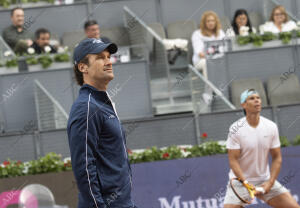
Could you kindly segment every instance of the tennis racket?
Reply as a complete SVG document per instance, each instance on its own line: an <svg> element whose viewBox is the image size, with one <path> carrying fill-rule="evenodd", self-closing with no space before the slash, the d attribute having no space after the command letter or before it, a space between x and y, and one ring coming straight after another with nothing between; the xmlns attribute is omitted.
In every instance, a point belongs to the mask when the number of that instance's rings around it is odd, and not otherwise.
<svg viewBox="0 0 300 208"><path fill-rule="evenodd" d="M265 191L263 187L257 187L247 182L249 181L242 181L241 179L237 178L232 178L230 181L230 185L235 195L243 202L250 205L255 197L255 193L257 192L261 192L263 195Z"/></svg>

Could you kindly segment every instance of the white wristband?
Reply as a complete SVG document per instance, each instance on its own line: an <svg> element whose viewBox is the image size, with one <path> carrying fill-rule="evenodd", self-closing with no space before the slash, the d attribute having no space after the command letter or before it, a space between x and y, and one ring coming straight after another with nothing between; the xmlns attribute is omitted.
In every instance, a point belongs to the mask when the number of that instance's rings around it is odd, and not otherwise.
<svg viewBox="0 0 300 208"><path fill-rule="evenodd" d="M265 191L263 187L256 187L255 190L262 193L263 195L265 192Z"/></svg>

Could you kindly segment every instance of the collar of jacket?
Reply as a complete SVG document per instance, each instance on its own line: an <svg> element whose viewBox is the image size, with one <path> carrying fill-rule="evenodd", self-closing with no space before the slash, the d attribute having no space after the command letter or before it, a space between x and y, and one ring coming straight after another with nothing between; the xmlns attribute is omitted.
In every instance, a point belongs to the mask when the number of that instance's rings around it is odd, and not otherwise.
<svg viewBox="0 0 300 208"><path fill-rule="evenodd" d="M106 103L112 106L111 101L108 96L106 91L100 91L94 87L88 84L83 84L81 88L80 89L80 94L83 93L91 93L93 98L97 100L99 103L99 101L102 102Z"/></svg>
<svg viewBox="0 0 300 208"><path fill-rule="evenodd" d="M23 33L25 29L23 25L22 27L22 31L20 32L18 31L18 27L14 25L10 25L12 26L10 27L18 33Z"/></svg>

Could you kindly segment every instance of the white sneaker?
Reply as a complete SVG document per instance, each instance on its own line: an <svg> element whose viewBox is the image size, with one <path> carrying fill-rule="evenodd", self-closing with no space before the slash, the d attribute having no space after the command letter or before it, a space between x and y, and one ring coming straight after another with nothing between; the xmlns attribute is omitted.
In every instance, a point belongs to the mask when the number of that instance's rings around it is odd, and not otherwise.
<svg viewBox="0 0 300 208"><path fill-rule="evenodd" d="M211 105L213 99L212 95L211 95L207 93L203 93L202 96L202 97L204 101L207 105Z"/></svg>

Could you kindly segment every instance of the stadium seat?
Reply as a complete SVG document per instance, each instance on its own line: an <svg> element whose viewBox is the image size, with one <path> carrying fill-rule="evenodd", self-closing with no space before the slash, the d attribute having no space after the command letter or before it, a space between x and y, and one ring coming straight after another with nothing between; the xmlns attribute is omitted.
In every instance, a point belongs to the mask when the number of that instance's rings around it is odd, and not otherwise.
<svg viewBox="0 0 300 208"><path fill-rule="evenodd" d="M68 46L71 51L75 48L75 47L81 40L85 38L85 36L84 31L75 31L71 32L67 32L63 33L62 40L62 42L64 46Z"/></svg>
<svg viewBox="0 0 300 208"><path fill-rule="evenodd" d="M163 26L159 23L155 23L157 22L153 23L152 23L148 25L157 35L163 39L167 38L166 37L166 34ZM152 53L155 48L159 48L160 47L154 44L157 44L157 42L154 43L153 41L153 37L151 36L147 36L148 38L146 42L150 53Z"/></svg>
<svg viewBox="0 0 300 208"><path fill-rule="evenodd" d="M197 25L195 21L193 20L188 20L184 21L180 21L168 24L167 29L167 38L172 39L179 38L186 39L189 41L188 50L188 62L191 63L192 63L192 57L193 51L191 41L191 36L193 32L197 29Z"/></svg>
<svg viewBox="0 0 300 208"><path fill-rule="evenodd" d="M180 21L172 23L169 23L167 27L167 35L169 39L181 38L185 39L190 40L192 33L197 29L196 22L192 20L189 20L185 21Z"/></svg>
<svg viewBox="0 0 300 208"><path fill-rule="evenodd" d="M251 22L253 28L254 26L257 30L262 23L263 25L263 20L261 15L259 13L255 12L250 12L249 14L249 18Z"/></svg>
<svg viewBox="0 0 300 208"><path fill-rule="evenodd" d="M143 20L138 21L134 18L133 17L129 17L127 25L125 28L128 34L129 40L130 45L132 46L131 51L131 56L141 58L148 55L147 52L152 49L151 48L147 48L151 46L152 40L149 34L142 25L147 24L142 21Z"/></svg>
<svg viewBox="0 0 300 208"><path fill-rule="evenodd" d="M111 28L101 28L100 31L102 37L106 37L110 39L111 41L111 42L115 43L119 46L129 46L130 44L129 38L127 30L123 27L113 27Z"/></svg>
<svg viewBox="0 0 300 208"><path fill-rule="evenodd" d="M156 32L162 39L166 38L166 34L164 28L161 23L152 23L148 25L150 26L149 27L155 31L153 32Z"/></svg>
<svg viewBox="0 0 300 208"><path fill-rule="evenodd" d="M241 108L240 103L240 95L244 90L249 89L255 89L260 95L262 102L262 107L263 107L267 106L267 99L265 89L261 80L254 78L251 78L247 79L241 79L233 81L231 85L231 94L232 102L237 108Z"/></svg>
<svg viewBox="0 0 300 208"><path fill-rule="evenodd" d="M268 79L267 84L268 97L270 102L270 105L274 106L281 105L297 103L300 103L300 86L298 77L294 74L291 74L287 76L289 77L283 78L282 74L281 76L273 76Z"/></svg>

